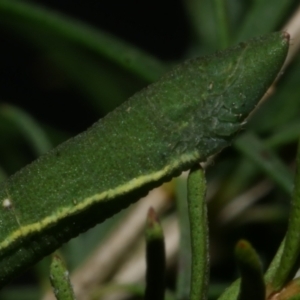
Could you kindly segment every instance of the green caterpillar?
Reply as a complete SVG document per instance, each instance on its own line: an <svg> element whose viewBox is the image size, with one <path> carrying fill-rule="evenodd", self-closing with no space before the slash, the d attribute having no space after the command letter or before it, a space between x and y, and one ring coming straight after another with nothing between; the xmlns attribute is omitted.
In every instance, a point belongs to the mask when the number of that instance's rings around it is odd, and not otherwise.
<svg viewBox="0 0 300 300"><path fill-rule="evenodd" d="M274 33L264 37L254 39L225 51L206 57L193 59L180 65L156 82L135 95L118 108L84 132L54 149L11 177L0 185L0 287L23 270L54 250L73 237L95 225L136 201L150 190L186 170L229 145L232 138L241 128L243 120L256 105L276 76L282 65L287 53L290 37L285 33Z"/></svg>

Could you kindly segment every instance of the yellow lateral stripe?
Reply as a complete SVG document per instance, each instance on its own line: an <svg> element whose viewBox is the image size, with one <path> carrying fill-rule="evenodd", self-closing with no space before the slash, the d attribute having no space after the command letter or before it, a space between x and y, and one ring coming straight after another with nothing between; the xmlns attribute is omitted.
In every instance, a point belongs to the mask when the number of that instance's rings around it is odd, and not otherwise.
<svg viewBox="0 0 300 300"><path fill-rule="evenodd" d="M183 155L180 160L166 166L161 170L151 174L141 176L137 178L134 178L127 183L116 188L92 196L84 199L75 206L71 208L69 207L60 208L59 212L55 213L51 216L49 216L38 222L23 226L18 229L5 238L3 242L0 243L0 251L11 246L17 240L22 237L26 237L27 234L32 234L36 232L39 232L51 225L55 224L59 220L78 212L83 211L89 206L94 203L99 202L105 199L109 200L114 198L119 195L128 193L140 187L144 184L160 180L169 174L172 170L180 168L179 166L190 162L194 162L200 159L200 154L196 151L194 153L188 154Z"/></svg>

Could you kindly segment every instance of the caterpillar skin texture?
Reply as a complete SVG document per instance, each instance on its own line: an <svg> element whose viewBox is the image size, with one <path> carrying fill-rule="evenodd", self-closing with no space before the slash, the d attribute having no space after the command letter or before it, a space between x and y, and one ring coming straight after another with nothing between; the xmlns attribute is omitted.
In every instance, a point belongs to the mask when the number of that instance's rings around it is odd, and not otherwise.
<svg viewBox="0 0 300 300"><path fill-rule="evenodd" d="M225 51L206 57L193 59L178 66L155 83L136 94L114 111L96 123L86 131L62 144L12 176L0 186L0 275L0 286L4 284L25 268L33 264L62 245L66 241L116 213L146 194L150 189L159 185L186 170L227 146L236 132L240 130L243 121L256 105L276 76L282 65L287 53L289 42L288 34L277 32L261 38L254 39Z"/></svg>

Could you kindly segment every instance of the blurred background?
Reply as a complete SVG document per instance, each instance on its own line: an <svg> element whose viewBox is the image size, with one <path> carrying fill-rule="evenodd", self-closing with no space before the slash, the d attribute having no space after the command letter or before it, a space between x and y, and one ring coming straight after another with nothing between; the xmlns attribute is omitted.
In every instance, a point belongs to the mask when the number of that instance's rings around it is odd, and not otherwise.
<svg viewBox="0 0 300 300"><path fill-rule="evenodd" d="M34 1L0 0L0 179L3 180L51 148L84 130L119 105L134 93L157 79L174 65L192 57L213 53L252 37L283 29L291 33L291 47L288 59L277 83L268 92L264 100L233 145L211 161L207 170L208 186L207 198L209 210L211 267L210 299L215 299L238 275L233 256L233 247L238 239L247 238L257 250L266 269L286 231L295 165L295 158L300 130L300 101L299 97L300 59L298 53L300 37L300 13L298 1L230 0L101 1ZM150 205L154 206L160 215L165 231L168 254L168 288L170 292L175 291L178 272L178 244L179 238L176 206L185 201L186 194L185 187L186 173L181 177L150 193L148 197L126 211L73 240L60 250L72 274L74 287L79 299L128 299L128 294L139 299L144 279L144 259L143 232L147 211ZM48 287L48 266L50 262L46 259L13 282L0 293L0 299L51 299L43 296ZM125 291L127 295L112 295L112 290ZM116 288L113 284L130 284Z"/></svg>

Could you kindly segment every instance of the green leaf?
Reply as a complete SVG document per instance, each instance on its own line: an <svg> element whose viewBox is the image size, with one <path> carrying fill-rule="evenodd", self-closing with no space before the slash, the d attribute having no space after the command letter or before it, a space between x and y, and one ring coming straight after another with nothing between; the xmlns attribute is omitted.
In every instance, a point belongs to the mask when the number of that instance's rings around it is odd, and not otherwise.
<svg viewBox="0 0 300 300"><path fill-rule="evenodd" d="M180 231L180 236L178 260L177 278L176 287L176 299L181 300L189 300L191 281L191 269L192 265L191 244L190 227L188 210L187 195L187 182L186 178L180 177L176 180L176 208Z"/></svg>
<svg viewBox="0 0 300 300"><path fill-rule="evenodd" d="M52 285L53 289L53 291L57 300L75 300L74 294L70 281L69 277L69 273L66 268L66 267L61 259L58 255L54 255L50 266L50 281Z"/></svg>
<svg viewBox="0 0 300 300"><path fill-rule="evenodd" d="M298 101L298 96L300 92L299 78L300 74L300 59L298 58L294 60L292 65L286 70L282 79L278 85L278 87L268 100L263 102L257 112L249 122L249 127L257 132L268 134L273 131L275 134L290 123L299 121L300 101Z"/></svg>
<svg viewBox="0 0 300 300"><path fill-rule="evenodd" d="M207 208L205 199L206 191L206 181L204 173L200 166L196 166L191 169L188 179L188 186L187 190L188 194L188 206L190 225L192 258L191 275L190 300L206 299L208 291L209 269L209 254L208 231Z"/></svg>
<svg viewBox="0 0 300 300"><path fill-rule="evenodd" d="M256 252L249 242L244 240L240 240L237 244L235 248L235 256L241 275L241 285L238 298L240 300L265 300L265 292L266 292L261 263L260 264L259 258Z"/></svg>
<svg viewBox="0 0 300 300"><path fill-rule="evenodd" d="M231 140L240 129L244 120L263 95L276 76L284 61L289 45L289 36L284 33L274 33L267 36L251 40L227 50L207 57L194 59L178 66L155 83L131 97L128 101L84 132L54 149L11 177L0 186L0 222L0 285L4 284L20 272L57 248L65 242L110 217L137 200L153 188L208 158L230 144Z"/></svg>
<svg viewBox="0 0 300 300"><path fill-rule="evenodd" d="M298 145L297 162L297 166L295 178L295 184L291 204L291 209L288 227L283 248L283 250L280 261L271 281L270 282L271 289L277 292L283 288L285 284L293 278L296 273L298 269L300 257L300 241L299 237L300 215L300 141Z"/></svg>

